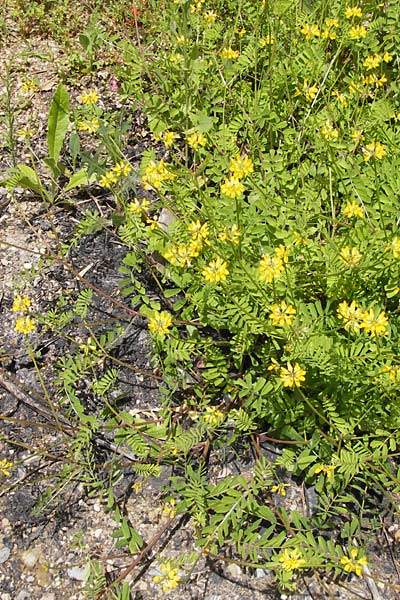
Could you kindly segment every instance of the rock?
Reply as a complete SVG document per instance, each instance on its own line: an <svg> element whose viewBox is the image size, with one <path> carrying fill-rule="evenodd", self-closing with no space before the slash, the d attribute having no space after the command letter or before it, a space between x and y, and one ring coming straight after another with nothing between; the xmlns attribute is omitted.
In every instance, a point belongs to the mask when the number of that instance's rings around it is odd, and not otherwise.
<svg viewBox="0 0 400 600"><path fill-rule="evenodd" d="M33 569L36 564L40 555L40 550L37 548L32 548L34 549L29 549L21 553L21 560L25 566L29 569Z"/></svg>
<svg viewBox="0 0 400 600"><path fill-rule="evenodd" d="M0 549L0 564L1 564L7 561L10 556L11 552L11 550L9 547L5 546L4 547Z"/></svg>
<svg viewBox="0 0 400 600"><path fill-rule="evenodd" d="M31 593L25 590L21 590L15 598L15 600L30 600L31 598Z"/></svg>
<svg viewBox="0 0 400 600"><path fill-rule="evenodd" d="M87 580L89 575L90 569L89 565L84 566L86 567L73 567L67 570L67 573L70 578L79 581L85 581Z"/></svg>

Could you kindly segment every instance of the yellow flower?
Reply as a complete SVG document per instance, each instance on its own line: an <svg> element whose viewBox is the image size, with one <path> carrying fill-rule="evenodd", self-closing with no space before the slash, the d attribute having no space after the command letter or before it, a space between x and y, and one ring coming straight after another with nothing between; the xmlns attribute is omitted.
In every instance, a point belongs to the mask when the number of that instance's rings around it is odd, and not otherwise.
<svg viewBox="0 0 400 600"><path fill-rule="evenodd" d="M168 519L173 519L176 515L176 503L174 498L171 498L170 500L166 502L163 508L162 514L167 516L170 518Z"/></svg>
<svg viewBox="0 0 400 600"><path fill-rule="evenodd" d="M167 249L164 254L164 258L174 265L181 267L191 266L191 258L198 256L201 249L201 245L196 241L193 245L193 243L188 245L182 244L172 246Z"/></svg>
<svg viewBox="0 0 400 600"><path fill-rule="evenodd" d="M350 28L349 33L350 39L355 40L359 40L365 38L367 34L367 29L362 25L354 25Z"/></svg>
<svg viewBox="0 0 400 600"><path fill-rule="evenodd" d="M394 258L399 258L400 256L400 238L396 236L392 239L392 240L386 247L386 251L392 251Z"/></svg>
<svg viewBox="0 0 400 600"><path fill-rule="evenodd" d="M333 40L337 38L337 36L336 32L329 28L325 28L327 29L323 29L321 33L321 38L324 39L329 39Z"/></svg>
<svg viewBox="0 0 400 600"><path fill-rule="evenodd" d="M388 320L386 315L384 311L382 311L376 316L373 308L371 308L364 313L362 322L361 327L368 333L375 335L387 335L388 331L387 328L388 324Z"/></svg>
<svg viewBox="0 0 400 600"><path fill-rule="evenodd" d="M162 135L162 139L166 148L167 148L171 147L173 143L177 136L173 131L166 130Z"/></svg>
<svg viewBox="0 0 400 600"><path fill-rule="evenodd" d="M354 129L351 134L352 139L356 146L364 139L364 134L363 136L362 130L356 129Z"/></svg>
<svg viewBox="0 0 400 600"><path fill-rule="evenodd" d="M21 89L22 93L26 94L29 93L34 93L37 89L37 85L35 80L33 79L25 79L23 83L22 84Z"/></svg>
<svg viewBox="0 0 400 600"><path fill-rule="evenodd" d="M293 366L288 362L287 367L280 367L280 378L283 385L285 387L291 388L296 387L300 387L302 382L306 381L305 380L306 371L302 369L298 363Z"/></svg>
<svg viewBox="0 0 400 600"><path fill-rule="evenodd" d="M18 138L22 140L25 139L30 139L35 135L35 131L32 129L28 127L23 127L25 128L18 129L16 132L18 136Z"/></svg>
<svg viewBox="0 0 400 600"><path fill-rule="evenodd" d="M271 283L274 279L278 277L284 269L284 265L282 260L279 256L269 255L264 255L260 261L259 268L259 277L260 281L267 283Z"/></svg>
<svg viewBox="0 0 400 600"><path fill-rule="evenodd" d="M286 487L289 487L289 484L280 483L276 485L274 485L271 487L271 491L272 493L276 493L284 497L286 496Z"/></svg>
<svg viewBox="0 0 400 600"><path fill-rule="evenodd" d="M362 257L362 255L356 247L349 248L351 247L346 246L340 251L339 257L351 268L352 268L359 264Z"/></svg>
<svg viewBox="0 0 400 600"><path fill-rule="evenodd" d="M239 51L233 49L229 47L225 48L223 48L221 52L221 55L223 59L229 59L233 60L238 58L239 56Z"/></svg>
<svg viewBox="0 0 400 600"><path fill-rule="evenodd" d="M208 406L207 408L206 406L206 411L203 415L203 418L205 422L213 426L214 425L220 424L224 418L224 413L220 410L215 407Z"/></svg>
<svg viewBox="0 0 400 600"><path fill-rule="evenodd" d="M279 560L282 564L282 569L285 571L292 571L301 567L305 566L306 562L304 558L302 558L301 554L298 549L292 549L294 550L285 549L280 556Z"/></svg>
<svg viewBox="0 0 400 600"><path fill-rule="evenodd" d="M160 337L163 337L164 335L169 333L169 330L172 325L172 319L170 314L164 310L160 312L155 312L151 318L150 318L148 323L148 327L151 333L155 334Z"/></svg>
<svg viewBox="0 0 400 600"><path fill-rule="evenodd" d="M242 156L238 155L235 158L231 159L230 167L230 171L232 172L233 177L239 180L245 177L250 174L254 171L253 163L251 159L246 155Z"/></svg>
<svg viewBox="0 0 400 600"><path fill-rule="evenodd" d="M116 175L113 171L114 170L108 170L99 180L99 184L103 187L110 188L115 184L117 183L118 179Z"/></svg>
<svg viewBox="0 0 400 600"><path fill-rule="evenodd" d="M328 480L333 479L334 473L335 468L336 470L336 465L331 465L317 464L315 470L315 474L324 473L327 477Z"/></svg>
<svg viewBox="0 0 400 600"><path fill-rule="evenodd" d="M14 464L6 459L1 459L0 462L0 476L4 476L9 477L10 475L10 470L14 465Z"/></svg>
<svg viewBox="0 0 400 600"><path fill-rule="evenodd" d="M261 47L265 47L269 45L271 46L275 44L275 40L273 36L270 34L269 34L263 38L260 39L260 45Z"/></svg>
<svg viewBox="0 0 400 600"><path fill-rule="evenodd" d="M345 216L349 218L356 217L362 218L364 216L364 212L362 206L355 201L350 201L346 203L347 204L343 207L342 211Z"/></svg>
<svg viewBox="0 0 400 600"><path fill-rule="evenodd" d="M281 259L283 263L287 263L289 259L289 250L285 245L281 244L279 246L275 248L275 256L280 259Z"/></svg>
<svg viewBox="0 0 400 600"><path fill-rule="evenodd" d="M197 221L191 222L187 227L188 231L191 235L193 240L198 241L207 240L209 233L209 226L207 222L202 224L198 219Z"/></svg>
<svg viewBox="0 0 400 600"><path fill-rule="evenodd" d="M305 23L302 27L300 31L305 37L305 38L309 40L313 37L320 37L320 30L318 25L316 24L309 24Z"/></svg>
<svg viewBox="0 0 400 600"><path fill-rule="evenodd" d="M163 160L160 160L158 164L154 161L150 161L147 165L145 169L144 175L142 177L142 184L145 189L149 189L153 188L157 190L160 189L165 181L169 181L174 179L175 175L168 170Z"/></svg>
<svg viewBox="0 0 400 600"><path fill-rule="evenodd" d="M16 319L15 327L15 331L19 333L26 335L33 332L36 329L35 322L28 316L24 317L20 317Z"/></svg>
<svg viewBox="0 0 400 600"><path fill-rule="evenodd" d="M132 168L129 163L124 161L119 161L121 162L116 163L112 169L112 170L116 175L118 178L124 176L128 176L129 174L132 170Z"/></svg>
<svg viewBox="0 0 400 600"><path fill-rule="evenodd" d="M12 312L25 312L30 309L29 308L31 305L30 299L26 296L22 296L18 294L14 297L14 298L12 306Z"/></svg>
<svg viewBox="0 0 400 600"><path fill-rule="evenodd" d="M91 90L87 92L86 91L82 93L81 98L81 103L87 105L92 105L97 103L99 99L99 96L96 90Z"/></svg>
<svg viewBox="0 0 400 600"><path fill-rule="evenodd" d="M393 60L393 56L389 53L386 50L383 56L383 61L387 63L391 62Z"/></svg>
<svg viewBox="0 0 400 600"><path fill-rule="evenodd" d="M385 365L382 369L383 372L388 373L389 379L394 383L400 383L400 366L397 366Z"/></svg>
<svg viewBox="0 0 400 600"><path fill-rule="evenodd" d="M361 329L364 316L364 313L361 308L357 305L355 301L353 300L350 305L345 301L341 302L338 307L337 312L339 319L343 320L343 325L345 330L350 331L348 330L353 329L357 332Z"/></svg>
<svg viewBox="0 0 400 600"><path fill-rule="evenodd" d="M335 88L332 92L332 95L336 97L337 100L340 105L345 108L348 104L347 99L344 93L340 92L336 89Z"/></svg>
<svg viewBox="0 0 400 600"><path fill-rule="evenodd" d="M296 313L296 311L292 305L286 304L285 300L281 300L280 304L275 304L271 306L271 311L269 316L272 321L274 325L281 326L289 326L292 324L294 316Z"/></svg>
<svg viewBox="0 0 400 600"><path fill-rule="evenodd" d="M374 54L376 55L368 55L366 59L364 60L363 65L369 70L373 69L378 67L382 61L382 57L378 54Z"/></svg>
<svg viewBox="0 0 400 600"><path fill-rule="evenodd" d="M329 27L338 28L339 26L339 20L336 18L327 18L325 21L326 26Z"/></svg>
<svg viewBox="0 0 400 600"><path fill-rule="evenodd" d="M386 154L386 147L382 143L378 141L379 142L372 142L368 144L362 149L364 153L364 161L368 162L372 158L376 158L379 160L383 158Z"/></svg>
<svg viewBox="0 0 400 600"><path fill-rule="evenodd" d="M318 92L318 87L314 85L312 86L308 85L308 80L305 79L303 82L303 87L302 89L296 88L295 95L295 96L304 95L307 101L311 102L316 96Z"/></svg>
<svg viewBox="0 0 400 600"><path fill-rule="evenodd" d="M202 274L206 281L210 283L217 283L221 281L225 281L229 273L228 269L227 264L224 260L218 257L216 259L208 263L208 265L203 269Z"/></svg>
<svg viewBox="0 0 400 600"><path fill-rule="evenodd" d="M163 592L168 592L174 589L180 584L181 578L178 574L178 568L172 568L171 562L167 562L160 565L160 569L163 575L158 575L153 577L153 581L156 583L162 583Z"/></svg>
<svg viewBox="0 0 400 600"><path fill-rule="evenodd" d="M333 127L333 126L330 121L326 121L325 125L321 128L321 133L324 138L329 141L333 141L338 139L339 136L339 132L337 128Z"/></svg>
<svg viewBox="0 0 400 600"><path fill-rule="evenodd" d="M218 238L222 241L226 242L230 242L234 244L238 244L239 243L240 235L240 231L237 225L233 224L230 228L226 227L223 231L218 234Z"/></svg>
<svg viewBox="0 0 400 600"><path fill-rule="evenodd" d="M205 147L207 142L205 136L200 132L194 132L192 133L187 135L186 138L188 145L194 149L196 149L200 146Z"/></svg>
<svg viewBox="0 0 400 600"><path fill-rule="evenodd" d="M228 179L225 179L224 183L221 186L221 193L231 198L235 198L239 196L244 192L245 188L244 186L237 177L232 176Z"/></svg>
<svg viewBox="0 0 400 600"><path fill-rule="evenodd" d="M204 18L208 24L210 24L214 23L217 17L217 13L216 13L212 10L210 10L204 14Z"/></svg>
<svg viewBox="0 0 400 600"><path fill-rule="evenodd" d="M234 33L238 34L241 38L242 37L245 35L246 31L245 27L240 29L237 27L234 28Z"/></svg>
<svg viewBox="0 0 400 600"><path fill-rule="evenodd" d="M100 123L99 118L95 117L93 119L87 120L81 120L77 122L77 130L80 131L85 131L90 134L94 134L99 128L100 127Z"/></svg>
<svg viewBox="0 0 400 600"><path fill-rule="evenodd" d="M340 561L343 566L345 572L350 573L354 572L357 576L361 576L363 571L363 566L367 565L367 561L366 557L357 558L358 554L358 550L356 548L352 548L349 552L349 556L343 556Z"/></svg>
<svg viewBox="0 0 400 600"><path fill-rule="evenodd" d="M150 206L150 202L146 199L144 198L140 200L136 198L127 205L127 209L128 213L140 214L143 212L147 212Z"/></svg>
<svg viewBox="0 0 400 600"><path fill-rule="evenodd" d="M356 6L352 7L346 7L345 12L345 17L348 19L355 17L361 18L362 16L362 11L360 7Z"/></svg>

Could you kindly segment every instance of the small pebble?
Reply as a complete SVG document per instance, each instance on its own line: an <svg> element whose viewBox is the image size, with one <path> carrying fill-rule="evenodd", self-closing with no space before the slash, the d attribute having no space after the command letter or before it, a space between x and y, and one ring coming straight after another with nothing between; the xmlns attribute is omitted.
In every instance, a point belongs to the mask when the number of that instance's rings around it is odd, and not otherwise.
<svg viewBox="0 0 400 600"><path fill-rule="evenodd" d="M21 560L25 566L29 569L32 569L36 564L38 560L40 552L37 548L35 549L29 549L21 553Z"/></svg>
<svg viewBox="0 0 400 600"><path fill-rule="evenodd" d="M86 581L89 575L90 568L88 564L84 567L73 567L67 570L67 573L70 578L79 581Z"/></svg>
<svg viewBox="0 0 400 600"><path fill-rule="evenodd" d="M11 550L9 547L5 546L0 550L0 564L1 564L7 561L10 556L11 552Z"/></svg>

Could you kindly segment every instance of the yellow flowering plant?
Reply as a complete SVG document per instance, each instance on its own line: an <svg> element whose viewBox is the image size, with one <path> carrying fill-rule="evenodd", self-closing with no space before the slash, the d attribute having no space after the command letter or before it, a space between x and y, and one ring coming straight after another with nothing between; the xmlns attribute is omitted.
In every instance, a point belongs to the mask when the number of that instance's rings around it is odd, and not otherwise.
<svg viewBox="0 0 400 600"><path fill-rule="evenodd" d="M379 8L369 3L315 2L300 11L282 10L276 2L242 3L239 16L235 2L166 2L161 12L152 0L144 5L138 47L128 41L118 73L125 98L137 101L149 130L137 157L131 148L130 123L104 115L99 93L87 90L61 130L72 134L71 151L80 167L68 180L80 187L91 183L109 200L106 219L103 205L84 217L74 233L74 244L106 227L125 254L119 269L120 289L110 300L123 316L117 328L86 315L95 309L81 296L78 310L62 308L42 318L47 327L70 336L68 326L78 320L90 333L91 344L77 344L76 357L61 360L60 387L84 425L98 418L115 447L134 454L140 482L172 466L162 527L181 514L193 521L198 552L243 562L251 568L274 569L280 591L294 590L304 569L360 576L365 565L364 553L353 545L368 545L369 534L359 496L379 490L388 497L398 487L397 458L400 443L399 366L400 229L397 171L400 160L400 101L396 92L398 34L393 25L399 13L393 0ZM114 401L131 372L160 383L160 409L155 414L127 412ZM148 370L120 357L135 325L147 332L151 358ZM79 399L80 384L93 374L96 380L90 390L108 401L100 416L86 415ZM174 592L183 579L182 562L165 561L153 581L166 592ZM115 508L110 488L111 502L120 525L116 538L138 557L145 542ZM36 327L23 294L10 300L17 330L27 336ZM298 481L316 494L315 507L303 514L288 507ZM237 474L219 468L228 455L250 457L248 470ZM21 168L7 179L10 189L28 178L36 191L42 183L28 169ZM107 481L115 481L123 464L116 455ZM51 151L59 163L60 142ZM265 440L272 445L271 456L263 450Z"/></svg>

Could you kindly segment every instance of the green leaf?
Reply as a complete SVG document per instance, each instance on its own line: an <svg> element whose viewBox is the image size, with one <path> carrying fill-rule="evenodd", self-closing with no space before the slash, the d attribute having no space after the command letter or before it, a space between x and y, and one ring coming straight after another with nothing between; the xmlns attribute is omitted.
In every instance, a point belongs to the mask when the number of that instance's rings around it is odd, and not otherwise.
<svg viewBox="0 0 400 600"><path fill-rule="evenodd" d="M72 175L68 183L64 189L65 192L77 187L81 187L87 185L91 182L92 178L89 179L88 174L86 169L82 169Z"/></svg>
<svg viewBox="0 0 400 600"><path fill-rule="evenodd" d="M69 122L69 97L66 89L61 83L57 88L52 100L48 121L48 132L47 137L49 157L57 162L59 157L66 133L67 133Z"/></svg>
<svg viewBox="0 0 400 600"><path fill-rule="evenodd" d="M20 165L16 167L8 170L6 179L0 181L0 184L4 185L9 190L14 190L17 186L34 192L40 195L47 195L46 189L42 185L38 175L34 169L26 165Z"/></svg>

